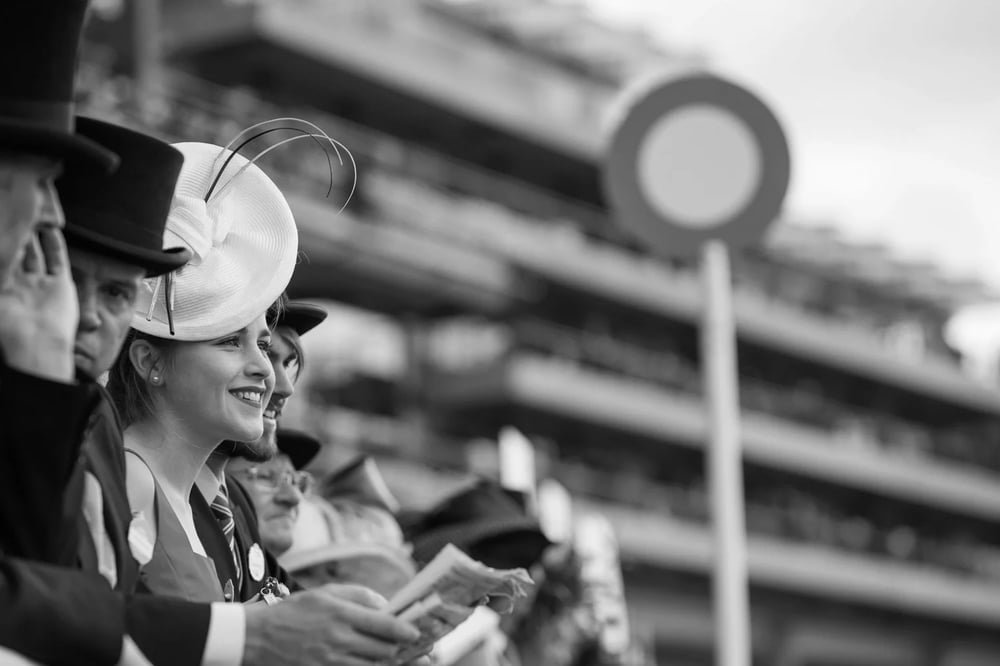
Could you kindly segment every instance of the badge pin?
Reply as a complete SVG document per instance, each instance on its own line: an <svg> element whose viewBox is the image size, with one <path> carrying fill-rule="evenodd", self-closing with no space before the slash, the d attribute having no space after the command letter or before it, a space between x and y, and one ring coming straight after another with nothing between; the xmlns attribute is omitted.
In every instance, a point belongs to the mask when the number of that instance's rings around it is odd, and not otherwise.
<svg viewBox="0 0 1000 666"><path fill-rule="evenodd" d="M265 560L263 552L259 544L254 543L248 552L248 567L250 575L254 581L261 581L265 572Z"/></svg>

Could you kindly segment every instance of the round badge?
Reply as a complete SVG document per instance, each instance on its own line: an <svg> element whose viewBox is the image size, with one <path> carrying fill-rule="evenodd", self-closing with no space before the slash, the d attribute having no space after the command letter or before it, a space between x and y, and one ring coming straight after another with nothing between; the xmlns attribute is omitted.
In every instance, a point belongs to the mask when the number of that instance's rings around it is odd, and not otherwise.
<svg viewBox="0 0 1000 666"><path fill-rule="evenodd" d="M265 560L263 552L259 544L254 543L248 552L248 569L251 576L254 581L261 581L265 572Z"/></svg>
<svg viewBox="0 0 1000 666"><path fill-rule="evenodd" d="M734 249L754 244L780 212L790 177L790 159L787 141L777 120L765 104L744 88L713 76L699 75L670 80L646 91L628 109L612 138L604 167L604 185L609 207L615 219L657 252L671 256L693 256L707 239L721 239Z"/></svg>

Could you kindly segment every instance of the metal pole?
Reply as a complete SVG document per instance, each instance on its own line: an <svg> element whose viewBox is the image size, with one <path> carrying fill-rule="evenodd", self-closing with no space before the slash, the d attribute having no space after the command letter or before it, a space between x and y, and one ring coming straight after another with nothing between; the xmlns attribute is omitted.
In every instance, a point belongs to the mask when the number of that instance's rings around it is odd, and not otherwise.
<svg viewBox="0 0 1000 666"><path fill-rule="evenodd" d="M728 247L722 241L710 240L703 247L701 265L705 302L701 334L702 368L707 397L710 436L706 456L714 541L714 566L713 589L715 624L715 662L717 666L750 666L751 662L744 500L741 459L740 422L737 385L735 328L733 322L732 293Z"/></svg>
<svg viewBox="0 0 1000 666"><path fill-rule="evenodd" d="M162 75L162 55L160 46L162 10L160 0L133 0L129 5L131 13L131 40L132 58L131 67L136 89L136 110L142 120L147 121L156 105L152 98L160 86Z"/></svg>

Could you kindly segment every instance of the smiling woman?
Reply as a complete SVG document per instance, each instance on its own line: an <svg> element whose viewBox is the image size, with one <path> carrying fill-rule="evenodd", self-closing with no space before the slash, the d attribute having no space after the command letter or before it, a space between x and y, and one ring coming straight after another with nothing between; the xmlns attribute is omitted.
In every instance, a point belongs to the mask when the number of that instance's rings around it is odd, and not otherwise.
<svg viewBox="0 0 1000 666"><path fill-rule="evenodd" d="M212 561L200 539L190 502L193 486L210 455L223 440L254 441L262 436L265 410L274 388L275 375L268 354L272 340L266 313L289 283L297 251L297 234L291 211L278 188L252 161L221 147L196 142L175 145L185 157L165 230L165 243L189 248L192 259L173 273L143 281L130 309L132 328L109 376L108 389L123 419L129 501L135 518L129 531L129 544L140 565L140 578L150 592L201 601L220 601L233 598L221 585L219 572L231 563Z"/></svg>

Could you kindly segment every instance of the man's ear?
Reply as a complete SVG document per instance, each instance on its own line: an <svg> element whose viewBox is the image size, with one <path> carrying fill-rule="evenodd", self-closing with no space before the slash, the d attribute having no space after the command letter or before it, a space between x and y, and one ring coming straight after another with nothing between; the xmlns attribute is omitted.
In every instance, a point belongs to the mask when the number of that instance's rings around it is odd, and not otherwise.
<svg viewBox="0 0 1000 666"><path fill-rule="evenodd" d="M128 351L128 358L138 375L154 386L161 386L164 382L162 353L155 345L148 340L142 339L136 339L130 345Z"/></svg>

